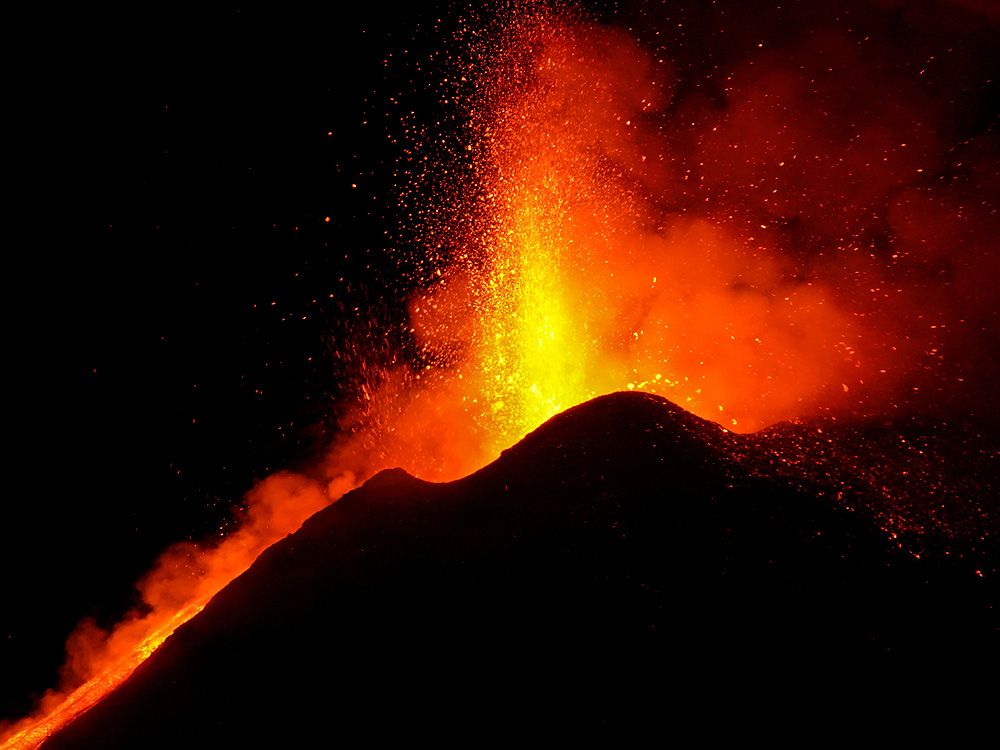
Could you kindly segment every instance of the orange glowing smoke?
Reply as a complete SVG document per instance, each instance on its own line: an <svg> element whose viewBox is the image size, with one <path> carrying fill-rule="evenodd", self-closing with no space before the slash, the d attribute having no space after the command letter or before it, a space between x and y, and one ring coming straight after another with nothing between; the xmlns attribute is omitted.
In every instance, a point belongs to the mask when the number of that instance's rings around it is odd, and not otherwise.
<svg viewBox="0 0 1000 750"><path fill-rule="evenodd" d="M822 400L828 403L831 381L855 381L857 333L849 317L836 308L822 282L797 278L772 246L763 226L752 232L715 223L700 215L666 215L659 205L675 188L668 183L659 187L667 196L653 194L643 182L647 161L663 162L664 146L649 132L649 117L669 102L674 74L621 32L594 30L550 21L531 28L531 56L512 55L506 64L524 68L525 89L487 91L487 101L498 116L483 128L478 165L487 189L482 210L496 222L481 254L489 258L484 271L469 269L477 329L472 346L491 406L505 426L504 438L515 438L558 411L602 393L633 388L662 394L697 414L745 431L812 410Z"/></svg>
<svg viewBox="0 0 1000 750"><path fill-rule="evenodd" d="M181 545L169 551L141 586L144 605L108 634L86 625L70 640L65 690L48 695L37 717L17 724L5 747L32 747L120 683L158 645L276 540L295 530L305 518L381 468L400 466L426 479L445 480L468 474L557 412L600 394L629 388L658 393L733 430L753 431L779 420L815 414L852 415L879 412L957 391L971 371L962 353L995 343L994 297L1000 266L987 238L1000 235L989 201L977 200L997 164L986 139L948 147L940 135L947 112L915 73L885 72L882 49L856 44L842 30L808 36L775 52L756 44L717 72L721 94L682 93L669 51L645 45L628 33L530 3L506 17L503 30L464 47L456 79L466 125L442 135L442 149L465 177L439 190L423 190L414 228L426 260L407 308L419 358L359 376L358 398L326 460L307 477L278 473L253 489L244 525L218 546ZM931 180L950 169L947 182Z"/></svg>
<svg viewBox="0 0 1000 750"><path fill-rule="evenodd" d="M412 329L425 358L423 399L447 391L452 410L429 432L425 413L408 439L430 448L455 431L469 436L459 442L498 451L558 411L603 393L629 389L652 391L732 430L752 431L781 420L810 415L860 416L892 410L978 404L966 376L983 370L983 346L996 348L997 211L989 199L997 165L993 132L951 146L942 136L952 112L935 102L947 84L929 84L902 49L856 43L841 29L806 34L774 52L761 44L716 73L725 101L682 90L668 50L655 52L628 33L534 3L501 31L502 41L473 47L459 65L459 79L472 81L466 95L467 128L458 136L471 178L426 214L442 228L425 234L441 257L410 305ZM397 418L393 430L409 429Z"/></svg>

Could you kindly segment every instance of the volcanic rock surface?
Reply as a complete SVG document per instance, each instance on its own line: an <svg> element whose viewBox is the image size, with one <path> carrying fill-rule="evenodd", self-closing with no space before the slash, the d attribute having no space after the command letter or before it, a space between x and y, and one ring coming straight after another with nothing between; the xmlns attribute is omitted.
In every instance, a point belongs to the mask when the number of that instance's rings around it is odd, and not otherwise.
<svg viewBox="0 0 1000 750"><path fill-rule="evenodd" d="M967 542L955 537L917 549L886 530L876 497L834 475L848 470L806 446L793 462L786 447L815 441L816 429L791 425L753 436L735 436L655 396L619 393L576 407L551 420L487 467L461 481L431 485L397 470L385 471L312 518L298 531L270 549L146 662L123 687L47 743L46 748L294 747L315 736L389 738L450 736L471 740L531 730L602 729L667 722L694 704L716 705L761 691L788 673L828 676L857 669L879 672L898 664L996 660L996 591L974 555L996 562L993 530L977 527Z"/></svg>

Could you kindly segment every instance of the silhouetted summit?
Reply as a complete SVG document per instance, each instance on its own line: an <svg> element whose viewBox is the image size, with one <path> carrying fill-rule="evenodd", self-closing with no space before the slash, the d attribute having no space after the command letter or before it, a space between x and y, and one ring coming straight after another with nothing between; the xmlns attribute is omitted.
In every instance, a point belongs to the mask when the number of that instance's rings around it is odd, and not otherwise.
<svg viewBox="0 0 1000 750"><path fill-rule="evenodd" d="M879 671L903 661L982 660L997 654L991 588L956 559L962 542L951 539L948 554L916 554L886 531L852 483L844 484L839 499L830 490L837 477L792 471L817 429L787 425L762 436L736 436L653 395L616 393L561 413L476 474L449 484L430 484L398 470L384 471L313 518L265 554L175 635L118 691L47 744L52 748L300 745L309 737L455 737L469 740L539 729L563 732L683 721L690 706L719 708L734 701L765 701L766 686L790 670L808 676L783 688L803 691L829 668ZM740 679L755 686L737 698L728 691ZM786 442L803 452L782 464ZM835 440L830 425L821 440Z"/></svg>

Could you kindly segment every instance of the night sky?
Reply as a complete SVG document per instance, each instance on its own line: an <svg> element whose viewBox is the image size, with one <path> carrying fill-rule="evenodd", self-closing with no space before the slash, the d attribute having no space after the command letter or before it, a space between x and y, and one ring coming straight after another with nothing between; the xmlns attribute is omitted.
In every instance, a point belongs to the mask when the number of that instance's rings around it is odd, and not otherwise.
<svg viewBox="0 0 1000 750"><path fill-rule="evenodd" d="M0 586L7 598L0 610L0 716L18 715L29 707L27 692L54 686L66 635L84 615L109 624L132 602L132 584L169 543L217 533L252 482L278 467L293 466L324 440L344 366L332 353L350 321L372 306L398 316L398 302L385 278L388 221L384 218L394 154L384 123L385 87L399 87L382 62L434 14L369 3L304 11L132 9L124 15L86 8L46 20L23 63L30 80L21 116L29 132L12 146L28 163L22 192L31 220L21 217L22 237L8 247L8 373L12 373L9 469L0 560Z"/></svg>

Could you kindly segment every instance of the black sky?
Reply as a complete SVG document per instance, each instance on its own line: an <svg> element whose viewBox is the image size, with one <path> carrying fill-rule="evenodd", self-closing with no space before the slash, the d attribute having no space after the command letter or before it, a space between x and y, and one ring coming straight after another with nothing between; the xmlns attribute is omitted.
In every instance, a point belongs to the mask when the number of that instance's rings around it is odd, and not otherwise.
<svg viewBox="0 0 1000 750"><path fill-rule="evenodd" d="M65 636L83 616L109 623L131 603L131 585L169 543L216 533L253 480L302 459L321 438L341 381L336 342L361 306L395 304L382 279L390 240L384 214L394 158L384 121L386 91L402 84L382 64L434 17L432 4L409 10L368 3L295 9L140 7L114 12L87 7L14 25L24 33L14 89L20 103L10 112L21 134L7 145L18 165L16 205L8 244L7 353L10 449L0 562L0 717L23 713L32 693L54 685Z"/></svg>

